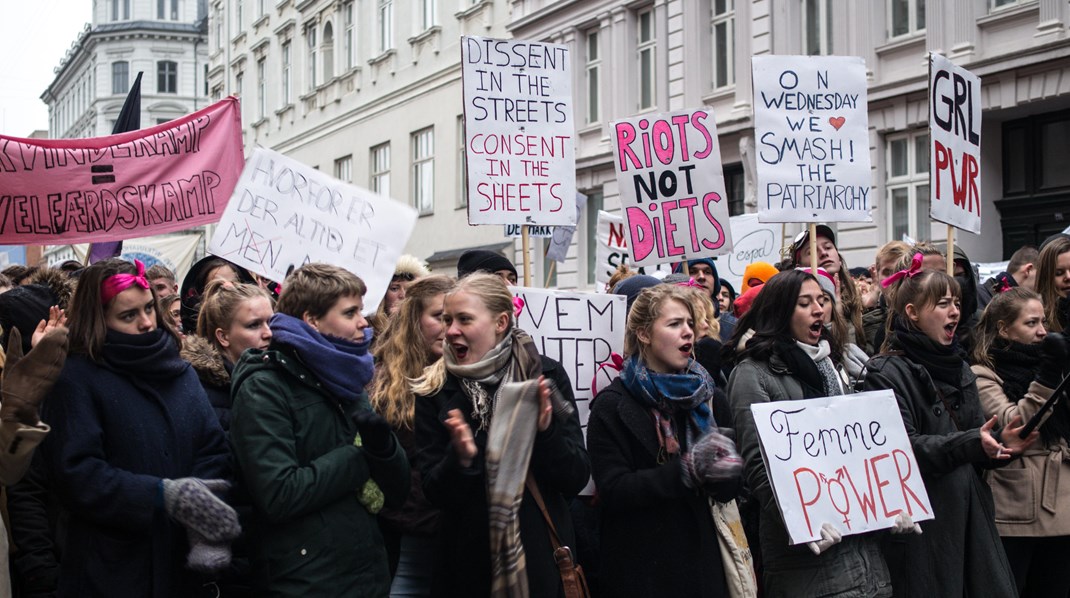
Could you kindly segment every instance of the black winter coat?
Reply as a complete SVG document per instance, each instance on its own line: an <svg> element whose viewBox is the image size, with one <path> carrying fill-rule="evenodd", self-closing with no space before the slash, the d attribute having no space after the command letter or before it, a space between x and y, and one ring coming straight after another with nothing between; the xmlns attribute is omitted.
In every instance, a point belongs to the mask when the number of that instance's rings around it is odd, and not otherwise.
<svg viewBox="0 0 1070 598"><path fill-rule="evenodd" d="M432 396L416 396L416 464L421 470L423 489L428 501L441 509L441 549L434 574L432 596L488 596L490 588L489 518L484 457L488 431L477 429L472 416L472 405L456 377L450 373L441 389ZM537 434L529 467L563 544L575 547L575 537L567 500L580 492L589 481L590 465L576 411L566 419L555 419L548 430ZM518 519L531 598L563 596L558 568L553 558L548 528L533 498L525 488ZM450 443L450 435L444 423L451 409L461 410L472 429L478 452L470 468L462 468ZM554 381L564 396L574 405L572 386L563 368L554 360L542 357L543 375Z"/></svg>
<svg viewBox="0 0 1070 598"><path fill-rule="evenodd" d="M1005 463L990 460L982 448L979 429L985 421L979 399L975 376L964 361L960 382L954 385L933 379L924 367L899 354L876 356L868 362L864 390L890 389L894 391L903 419L934 513L935 520L922 522L923 535L905 534L888 537L884 551L896 596L1013 597L1017 595L1012 574L994 522L995 514L991 491L980 475L980 468L996 467Z"/></svg>
<svg viewBox="0 0 1070 598"><path fill-rule="evenodd" d="M716 528L712 518L708 494L685 487L678 455L666 460L662 456L654 419L618 378L596 396L588 424L588 448L601 508L601 519L599 580L606 596L621 597L671 596L676 597L719 597L728 595ZM725 502L735 498L738 480L717 485L715 499ZM687 413L682 413L676 429L684 429Z"/></svg>
<svg viewBox="0 0 1070 598"><path fill-rule="evenodd" d="M184 528L170 521L163 508L160 480L188 477L216 479L230 476L224 435L192 367L170 380L158 383L153 389L160 399L138 389L129 376L110 371L81 356L70 356L43 409L42 418L54 427L39 450L47 469L47 478L69 516L65 537L58 595L81 598L152 597L184 598L193 595L196 581L185 567L188 546Z"/></svg>

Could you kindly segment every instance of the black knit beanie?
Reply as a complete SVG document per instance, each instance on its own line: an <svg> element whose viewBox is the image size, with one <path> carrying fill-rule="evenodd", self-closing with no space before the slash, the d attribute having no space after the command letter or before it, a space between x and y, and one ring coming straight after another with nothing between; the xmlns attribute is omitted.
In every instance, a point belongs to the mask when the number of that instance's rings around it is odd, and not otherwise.
<svg viewBox="0 0 1070 598"><path fill-rule="evenodd" d="M476 272L494 273L500 270L510 270L516 277L517 271L514 265L506 258L499 253L487 250L469 250L461 255L457 263L458 279Z"/></svg>
<svg viewBox="0 0 1070 598"><path fill-rule="evenodd" d="M0 295L0 325L3 329L2 338L2 343L6 350L8 343L11 328L18 328L21 334L24 353L29 353L32 335L41 320L48 318L50 306L58 304L58 300L47 286L34 284L16 287Z"/></svg>

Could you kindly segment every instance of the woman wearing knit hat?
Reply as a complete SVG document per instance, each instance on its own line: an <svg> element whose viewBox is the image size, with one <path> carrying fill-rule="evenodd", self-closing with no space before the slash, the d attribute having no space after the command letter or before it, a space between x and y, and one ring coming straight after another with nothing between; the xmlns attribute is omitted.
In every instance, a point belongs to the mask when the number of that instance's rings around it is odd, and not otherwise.
<svg viewBox="0 0 1070 598"><path fill-rule="evenodd" d="M477 272L483 272L497 275L503 279L507 285L516 285L518 278L516 267L510 261L499 253L487 250L476 249L467 251L458 259L457 270L459 279Z"/></svg>
<svg viewBox="0 0 1070 598"><path fill-rule="evenodd" d="M740 295L747 293L752 288L760 286L769 280L772 276L776 275L779 271L774 265L766 262L754 262L746 266L742 280Z"/></svg>

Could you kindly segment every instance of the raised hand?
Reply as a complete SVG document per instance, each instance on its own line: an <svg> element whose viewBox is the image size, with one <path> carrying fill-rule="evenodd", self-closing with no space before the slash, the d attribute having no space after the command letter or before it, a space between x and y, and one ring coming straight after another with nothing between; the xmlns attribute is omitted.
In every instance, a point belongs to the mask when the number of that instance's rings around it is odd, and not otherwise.
<svg viewBox="0 0 1070 598"><path fill-rule="evenodd" d="M466 468L471 466L473 460L478 452L471 429L460 410L455 409L448 411L448 416L444 424L450 431L451 443L461 465Z"/></svg>

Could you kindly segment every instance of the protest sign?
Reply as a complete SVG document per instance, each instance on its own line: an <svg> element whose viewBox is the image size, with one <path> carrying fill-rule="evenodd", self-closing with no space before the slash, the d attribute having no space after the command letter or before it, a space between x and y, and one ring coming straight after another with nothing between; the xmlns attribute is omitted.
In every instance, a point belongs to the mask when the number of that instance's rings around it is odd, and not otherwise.
<svg viewBox="0 0 1070 598"><path fill-rule="evenodd" d="M553 234L553 227L540 225L541 226L529 226L529 236L535 238L550 238ZM508 224L504 226L505 237L516 238L521 237L524 225L514 224Z"/></svg>
<svg viewBox="0 0 1070 598"><path fill-rule="evenodd" d="M930 218L976 234L981 232L980 156L981 108L981 79L936 53L929 53L929 120L931 144L930 157Z"/></svg>
<svg viewBox="0 0 1070 598"><path fill-rule="evenodd" d="M596 258L596 280L600 290L608 283L613 274L621 264L625 264L631 267L635 266L631 259L631 254L628 248L628 238L625 232L625 225L622 216L599 211L596 230L597 235ZM659 264L652 266L635 268L641 274L653 275L654 272L671 273L671 264Z"/></svg>
<svg viewBox="0 0 1070 598"><path fill-rule="evenodd" d="M148 268L160 263L175 273L180 281L185 273L192 267L197 249L204 235L198 234L181 234L156 236L124 240L119 258L127 261L140 260ZM70 245L71 254L57 254L49 259L49 267L57 266L66 259L72 259L84 263L91 244L82 243Z"/></svg>
<svg viewBox="0 0 1070 598"><path fill-rule="evenodd" d="M899 513L906 513L916 522L933 518L932 508L893 393L889 389L843 396L751 404L751 408L760 441L763 461L792 544L798 544L819 539L821 526L826 523L833 525L845 536L891 527Z"/></svg>
<svg viewBox="0 0 1070 598"><path fill-rule="evenodd" d="M872 207L866 71L863 58L836 56L756 56L752 58L754 90L758 211L760 222L828 222L871 221Z"/></svg>
<svg viewBox="0 0 1070 598"><path fill-rule="evenodd" d="M473 225L490 224L522 224L575 225L575 176L574 126L571 87L572 66L568 46L521 40L500 40L466 35L461 42L462 77L469 223Z"/></svg>
<svg viewBox="0 0 1070 598"><path fill-rule="evenodd" d="M397 261L414 228L417 213L411 207L341 181L271 150L256 148L240 178L234 195L209 245L208 251L276 282L282 282L289 268L312 262L330 263L347 269L361 277L368 289L364 299L365 312L373 312L387 289Z"/></svg>
<svg viewBox="0 0 1070 598"><path fill-rule="evenodd" d="M613 123L614 160L622 208L627 224L633 262L641 266L715 256L727 253L732 247L727 200L715 121L711 112L704 110L689 110L680 112L631 118Z"/></svg>
<svg viewBox="0 0 1070 598"><path fill-rule="evenodd" d="M572 240L577 226L559 226L554 228L550 244L546 251L546 259L561 263L566 262L568 250L572 243ZM585 208L587 201L587 195L577 192L576 195L576 221L579 222L581 212Z"/></svg>
<svg viewBox="0 0 1070 598"><path fill-rule="evenodd" d="M60 244L113 241L182 230L218 221L230 198L244 163L238 100L230 97L182 118L147 129L102 137L83 139L23 139L0 135L0 242L12 244Z"/></svg>
<svg viewBox="0 0 1070 598"><path fill-rule="evenodd" d="M516 324L532 337L540 354L560 362L565 369L572 384L582 425L586 426L589 413L589 401L594 397L591 385L599 365L610 360L611 352L623 353L626 309L626 297L602 294L568 292L522 287L514 287L512 292L524 302ZM617 374L610 368L603 368L599 373L598 388L605 388Z"/></svg>
<svg viewBox="0 0 1070 598"><path fill-rule="evenodd" d="M721 279L730 282L738 292L742 287L743 277L746 267L753 262L777 263L780 259L779 251L782 244L781 225L761 223L756 213L730 217L733 241L733 249L726 259L718 260L718 273Z"/></svg>

